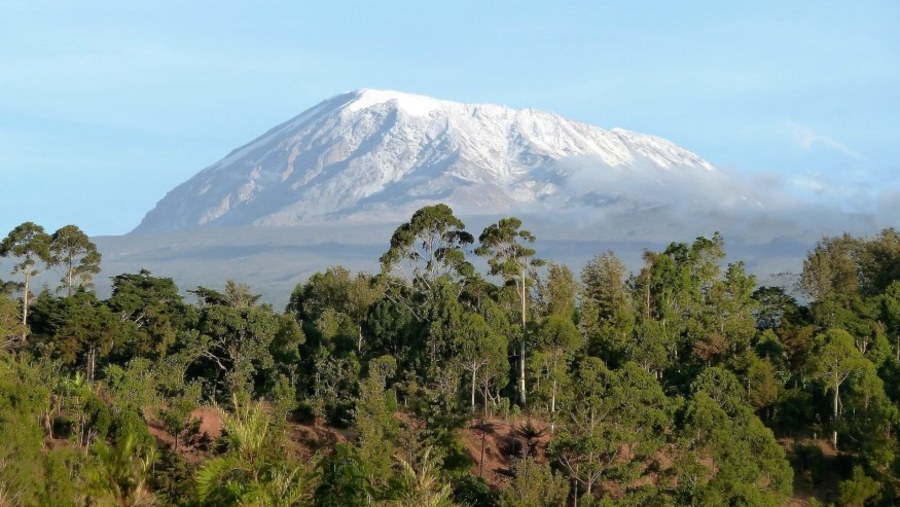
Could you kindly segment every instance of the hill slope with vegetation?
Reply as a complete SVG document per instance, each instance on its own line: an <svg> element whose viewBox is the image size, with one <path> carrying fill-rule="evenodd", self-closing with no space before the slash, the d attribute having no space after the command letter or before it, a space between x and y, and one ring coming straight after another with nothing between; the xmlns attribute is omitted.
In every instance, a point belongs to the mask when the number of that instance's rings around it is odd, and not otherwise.
<svg viewBox="0 0 900 507"><path fill-rule="evenodd" d="M541 256L518 218L501 219L474 236L446 205L422 207L393 233L378 274L353 273L337 265L297 285L284 311L262 304L249 286L229 280L224 291L195 287L196 304L185 300L172 280L144 271L114 276L110 297L100 300L90 288L101 261L92 243L73 225L49 235L38 224L21 224L0 243L0 254L16 266L0 297L0 505L246 505L386 506L729 505L894 505L898 500L897 428L900 417L900 233L890 228L871 238L844 236L823 238L809 253L795 285L761 287L740 261L725 265L725 243L719 234L645 253L643 268L631 274L612 252L600 253L578 274ZM36 291L30 280L49 265L66 272L57 290ZM474 255L487 259L485 273L473 268Z"/></svg>

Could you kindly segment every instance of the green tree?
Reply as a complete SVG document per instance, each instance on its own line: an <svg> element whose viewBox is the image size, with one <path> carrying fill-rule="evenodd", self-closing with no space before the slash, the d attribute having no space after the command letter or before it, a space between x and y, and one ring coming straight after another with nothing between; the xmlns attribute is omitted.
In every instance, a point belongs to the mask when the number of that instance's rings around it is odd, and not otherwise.
<svg viewBox="0 0 900 507"><path fill-rule="evenodd" d="M754 312L756 317L756 325L759 330L780 328L786 320L796 316L801 311L796 299L781 287L765 286L756 289L753 294L753 298L756 302L756 308Z"/></svg>
<svg viewBox="0 0 900 507"><path fill-rule="evenodd" d="M606 481L614 481L626 486L649 470L672 427L672 405L655 378L633 362L625 363L620 370L610 370L597 358L588 357L581 361L574 384L577 402L568 407L566 424L561 425L559 433L549 444L548 453L574 482L577 488L575 497L582 491L592 498L596 493L595 486ZM617 459L626 448L631 454L631 460Z"/></svg>
<svg viewBox="0 0 900 507"><path fill-rule="evenodd" d="M0 293L0 350L6 350L27 331L27 327L22 324L18 304L4 294Z"/></svg>
<svg viewBox="0 0 900 507"><path fill-rule="evenodd" d="M62 358L69 363L82 362L84 365L87 382L93 382L99 358L110 353L119 342L121 323L107 306L103 304L91 293L80 292L63 300L64 319L54 338Z"/></svg>
<svg viewBox="0 0 900 507"><path fill-rule="evenodd" d="M875 365L866 359L861 370L851 376L846 383L840 409L843 425L848 437L844 445L845 450L858 451L873 469L885 468L893 462L897 449L894 428L900 418L896 404L892 403L885 393L885 381L878 375Z"/></svg>
<svg viewBox="0 0 900 507"><path fill-rule="evenodd" d="M193 417L192 412L198 407L201 393L201 385L195 381L186 385L177 395L168 397L166 405L158 411L158 416L164 428L174 439L173 450L177 452L183 434L189 434L198 431L200 420Z"/></svg>
<svg viewBox="0 0 900 507"><path fill-rule="evenodd" d="M372 504L371 489L366 474L364 464L352 448L342 444L335 444L332 454L319 462L319 471L321 479L315 491L315 499L314 506L319 507L364 507Z"/></svg>
<svg viewBox="0 0 900 507"><path fill-rule="evenodd" d="M21 274L23 280L22 285L22 297L21 322L23 327L21 337L23 343L27 337L28 314L31 280L40 273L39 263L46 266L51 262L50 245L50 237L41 226L30 222L25 222L12 230L0 243L0 257L12 257L15 263L12 272L14 274Z"/></svg>
<svg viewBox="0 0 900 507"><path fill-rule="evenodd" d="M851 478L841 482L838 486L841 505L848 507L864 507L869 500L876 500L882 488L882 484L872 478L867 476L861 466L853 466L853 473Z"/></svg>
<svg viewBox="0 0 900 507"><path fill-rule="evenodd" d="M824 327L834 327L842 325L852 304L860 295L859 271L857 261L860 244L859 240L847 234L836 238L823 238L804 261L801 279L801 287L813 301L811 307L817 323Z"/></svg>
<svg viewBox="0 0 900 507"><path fill-rule="evenodd" d="M774 505L783 505L791 493L793 472L785 457L784 451L772 434L746 405L723 405L709 396L705 390L699 390L685 407L683 416L684 426L680 434L676 463L677 485L675 503L679 505L738 505L763 507Z"/></svg>
<svg viewBox="0 0 900 507"><path fill-rule="evenodd" d="M597 256L587 263L581 273L582 289L579 327L588 340L589 353L619 365L628 355L637 361L636 347L645 348L644 344L636 345L632 338L635 328L636 318L633 300L626 282L627 271L623 262L609 251Z"/></svg>
<svg viewBox="0 0 900 507"><path fill-rule="evenodd" d="M641 330L659 344L657 348L667 351L670 361L677 364L685 354L699 352L701 356L712 357L724 348L724 337L704 321L711 311L708 299L719 279L720 271L719 265L724 257L724 241L717 232L712 238L699 237L690 245L683 243L672 243L661 253L645 252L645 266L640 277L640 282L644 309L642 315Z"/></svg>
<svg viewBox="0 0 900 507"><path fill-rule="evenodd" d="M490 327L482 316L473 312L464 312L456 321L454 326L451 330L456 350L456 358L463 370L467 372L470 380L470 408L473 415L476 408L476 391L479 384L478 377L479 371L488 370L492 372L508 368L507 353L507 344L505 338L497 333ZM488 401L488 392L482 390L486 412ZM486 390L489 384L485 382L481 386ZM489 379L484 374L482 378Z"/></svg>
<svg viewBox="0 0 900 507"><path fill-rule="evenodd" d="M230 278L226 283L224 292L205 287L198 287L190 292L198 296L201 306L219 305L233 308L244 309L256 306L262 295L253 293L249 285L236 282Z"/></svg>
<svg viewBox="0 0 900 507"><path fill-rule="evenodd" d="M302 361L301 349L306 342L306 336L301 327L293 315L287 313L276 317L278 317L278 329L269 346L269 350L281 375L285 377L290 385L294 386L299 379L300 373L297 371Z"/></svg>
<svg viewBox="0 0 900 507"><path fill-rule="evenodd" d="M534 242L535 238L529 231L520 229L522 222L517 217L502 218L498 223L487 226L479 237L480 246L474 252L479 255L490 256L488 260L491 275L503 277L506 282L513 285L519 300L522 331L520 342L518 391L520 404L525 405L527 401L526 370L527 344L526 336L527 318L527 304L529 297L529 286L536 277L535 269L543 264L542 260L535 258L536 251L524 244Z"/></svg>
<svg viewBox="0 0 900 507"><path fill-rule="evenodd" d="M553 471L549 464L537 462L534 458L524 458L515 461L510 468L513 477L509 485L502 490L500 505L504 507L556 507L566 504L569 489L566 479L559 473Z"/></svg>
<svg viewBox="0 0 900 507"><path fill-rule="evenodd" d="M198 325L200 334L199 341L194 346L198 357L204 359L213 372L215 382L226 388L226 394L255 389L258 373L274 369L275 363L271 351L272 344L281 329L281 320L268 306L252 306L242 303L235 306L220 304L209 304L201 310Z"/></svg>
<svg viewBox="0 0 900 507"><path fill-rule="evenodd" d="M420 462L416 466L398 457L400 469L391 494L393 499L386 504L392 507L453 507L457 505L452 499L452 490L450 485L441 483L439 474L431 456L431 448L427 448Z"/></svg>
<svg viewBox="0 0 900 507"><path fill-rule="evenodd" d="M44 498L44 486L48 478L44 471L45 459L56 453L44 447L45 427L42 427L42 414L47 410L51 394L39 365L24 362L4 353L0 353L0 497L10 505L39 505L53 499Z"/></svg>
<svg viewBox="0 0 900 507"><path fill-rule="evenodd" d="M782 382L778 377L778 373L774 365L768 359L762 359L752 353L749 355L750 359L746 373L746 381L748 397L748 402L759 414L762 410L774 405L778 399L783 387Z"/></svg>
<svg viewBox="0 0 900 507"><path fill-rule="evenodd" d="M104 388L109 392L114 410L128 410L139 411L146 407L153 407L161 405L163 396L170 396L177 389L163 388L176 384L180 388L184 387L183 373L177 372L160 364L155 364L144 358L135 358L123 365L117 364L110 364L103 371Z"/></svg>
<svg viewBox="0 0 900 507"><path fill-rule="evenodd" d="M472 266L466 261L463 249L475 241L472 235L464 230L464 223L454 215L452 209L444 204L423 207L416 211L409 222L403 224L396 229L390 241L390 248L381 256L382 272L389 273L398 270L410 285L429 292L437 279L442 277L469 276L472 272Z"/></svg>
<svg viewBox="0 0 900 507"><path fill-rule="evenodd" d="M871 296L883 293L890 284L900 279L900 231L894 228L888 228L883 230L875 237L864 242L859 253L859 262L861 282L861 291L866 295Z"/></svg>
<svg viewBox="0 0 900 507"><path fill-rule="evenodd" d="M544 317L555 315L560 315L572 320L576 320L577 298L581 288L568 266L551 262L546 265L546 274L543 280L538 281L538 300L536 305L539 309L539 314Z"/></svg>
<svg viewBox="0 0 900 507"><path fill-rule="evenodd" d="M533 355L533 363L538 377L542 383L548 387L546 394L543 398L547 399L551 423L551 431L555 430L558 401L561 389L568 383L569 366L576 353L583 346L583 338L570 318L564 315L552 315L539 326L536 336L536 351Z"/></svg>
<svg viewBox="0 0 900 507"><path fill-rule="evenodd" d="M713 283L708 295L707 304L708 311L704 317L704 322L709 332L716 333L723 337L726 351L733 356L741 352L747 348L756 332L756 320L755 316L756 302L752 297L756 286L756 280L754 276L745 274L743 262L735 262L727 266L724 278Z"/></svg>
<svg viewBox="0 0 900 507"><path fill-rule="evenodd" d="M366 469L370 484L376 488L385 488L392 475L392 468L399 432L399 421L394 417L398 408L394 392L386 387L387 381L396 373L396 362L392 356L382 356L369 362L369 374L367 379L361 383L359 396L354 411L354 424L358 433L357 454Z"/></svg>
<svg viewBox="0 0 900 507"><path fill-rule="evenodd" d="M816 336L814 350L811 356L809 367L812 378L824 384L825 390L832 392L832 421L834 426L832 433L832 444L837 450L838 442L838 423L841 405L840 388L852 375L860 373L865 369L867 361L854 345L853 337L841 329L830 329L826 333Z"/></svg>
<svg viewBox="0 0 900 507"><path fill-rule="evenodd" d="M315 416L326 418L333 423L346 425L349 412L353 405L353 398L360 374L361 365L355 356L347 356L343 357L330 354L326 351L321 351L313 357L313 364L309 395L307 400Z"/></svg>
<svg viewBox="0 0 900 507"><path fill-rule="evenodd" d="M107 303L109 307L126 326L122 331L122 340L126 356L139 356L157 358L164 356L176 342L179 336L193 319L194 309L186 305L174 281L170 278L153 276L148 270L143 269L138 273L127 273L112 277L112 294Z"/></svg>
<svg viewBox="0 0 900 507"><path fill-rule="evenodd" d="M892 339L895 358L900 363L900 278L890 284L880 297L880 317L885 324L889 339Z"/></svg>
<svg viewBox="0 0 900 507"><path fill-rule="evenodd" d="M76 289L92 287L92 277L100 272L101 255L94 244L83 231L74 225L66 225L53 233L50 240L50 249L52 264L62 266L66 272L61 280L68 296L72 296Z"/></svg>
<svg viewBox="0 0 900 507"><path fill-rule="evenodd" d="M691 384L692 393L704 392L723 409L726 413L733 414L741 407L746 406L747 402L747 395L746 391L735 374L721 367L711 367L703 370Z"/></svg>
<svg viewBox="0 0 900 507"><path fill-rule="evenodd" d="M296 287L291 296L287 311L293 313L301 322L312 324L327 311L339 313L347 316L355 328L357 353L361 353L366 341L364 335L365 325L371 306L381 299L384 293L384 284L378 282L373 278L363 273L353 276L344 266L329 267L324 273L315 273L303 284Z"/></svg>

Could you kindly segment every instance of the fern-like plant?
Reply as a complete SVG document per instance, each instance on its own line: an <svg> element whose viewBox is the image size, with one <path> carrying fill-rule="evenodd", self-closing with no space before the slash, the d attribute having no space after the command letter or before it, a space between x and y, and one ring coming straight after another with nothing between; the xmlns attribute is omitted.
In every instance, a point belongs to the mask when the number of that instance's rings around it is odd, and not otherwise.
<svg viewBox="0 0 900 507"><path fill-rule="evenodd" d="M398 480L395 484L395 499L387 504L393 507L458 507L452 499L452 491L450 486L439 482L436 467L431 457L431 450L429 446L425 451L418 469L402 458L397 459L400 470Z"/></svg>
<svg viewBox="0 0 900 507"><path fill-rule="evenodd" d="M135 433L128 431L114 447L102 443L95 447L99 465L88 474L92 498L101 505L113 505L123 507L145 507L155 505L156 501L147 484L150 468L157 457L155 448L140 449Z"/></svg>
<svg viewBox="0 0 900 507"><path fill-rule="evenodd" d="M310 488L302 469L266 460L265 447L271 442L270 433L272 421L259 404L241 403L238 398L233 398L234 409L232 413L222 413L222 423L229 445L226 454L209 460L199 469L195 477L200 503L204 505L217 505L291 507L304 505L309 496Z"/></svg>

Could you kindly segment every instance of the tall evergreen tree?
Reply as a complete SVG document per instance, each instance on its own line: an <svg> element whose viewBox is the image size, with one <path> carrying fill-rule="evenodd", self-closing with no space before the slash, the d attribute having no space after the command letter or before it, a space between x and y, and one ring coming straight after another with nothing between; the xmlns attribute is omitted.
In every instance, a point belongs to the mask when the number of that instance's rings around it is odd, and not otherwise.
<svg viewBox="0 0 900 507"><path fill-rule="evenodd" d="M588 340L589 353L602 357L613 364L619 364L630 354L632 359L638 360L636 356L631 353L635 347L643 347L643 344L636 344L633 339L636 318L634 304L627 281L627 273L625 264L611 252L606 252L595 257L585 265L581 275L582 286L579 328Z"/></svg>
<svg viewBox="0 0 900 507"><path fill-rule="evenodd" d="M431 290L437 280L443 277L455 278L469 276L473 270L471 265L466 261L464 249L474 241L472 235L465 231L465 224L454 215L452 209L444 204L423 207L416 211L409 222L403 224L396 229L390 241L390 248L381 256L382 272L387 273L398 271L410 285L426 291Z"/></svg>
<svg viewBox="0 0 900 507"><path fill-rule="evenodd" d="M522 405L527 403L526 368L527 344L527 303L529 299L529 286L536 277L535 268L542 265L543 261L535 257L536 251L524 244L534 242L535 238L529 231L520 229L522 222L517 217L502 218L498 223L487 226L479 237L480 246L474 252L479 255L489 256L490 274L502 276L507 282L514 285L520 304L522 333L520 337L519 371L518 388L519 400Z"/></svg>
<svg viewBox="0 0 900 507"><path fill-rule="evenodd" d="M813 378L818 380L824 384L826 391L832 392L832 444L837 450L838 442L838 430L837 426L841 407L841 401L840 388L852 375L860 373L865 369L867 360L854 346L853 339L847 332L840 329L832 329L817 337L809 368Z"/></svg>
<svg viewBox="0 0 900 507"><path fill-rule="evenodd" d="M50 238L42 226L29 222L25 222L12 230L0 243L0 257L10 257L17 261L14 265L12 274L21 274L23 280L22 289L22 298L21 321L23 328L21 332L21 342L25 341L27 337L28 313L31 281L39 274L41 269L40 264L47 265L51 263Z"/></svg>
<svg viewBox="0 0 900 507"><path fill-rule="evenodd" d="M465 312L455 320L457 325L451 331L455 343L456 353L456 359L463 370L467 372L470 385L470 408L473 415L476 408L476 393L479 383L479 373L485 370L496 371L501 369L504 364L508 367L507 356L507 344L505 338L495 332L479 314L472 312ZM487 392L482 391L486 411L488 402Z"/></svg>
<svg viewBox="0 0 900 507"><path fill-rule="evenodd" d="M89 288L92 284L92 277L100 272L101 255L95 245L81 229L74 225L66 225L53 233L50 242L51 263L64 267L65 273L61 281L69 297L80 287Z"/></svg>

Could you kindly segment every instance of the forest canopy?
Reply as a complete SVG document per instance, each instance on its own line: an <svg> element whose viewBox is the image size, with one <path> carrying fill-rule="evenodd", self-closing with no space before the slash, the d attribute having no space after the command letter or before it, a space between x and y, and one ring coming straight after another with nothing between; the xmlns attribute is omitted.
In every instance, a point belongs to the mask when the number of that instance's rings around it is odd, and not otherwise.
<svg viewBox="0 0 900 507"><path fill-rule="evenodd" d="M391 236L378 273L355 273L335 265L297 285L284 310L262 303L250 285L223 277L223 288L179 288L172 279L144 271L114 275L110 297L98 298L91 283L103 260L92 241L72 224L51 234L30 221L15 228L0 243L0 254L14 266L0 292L0 505L546 506L633 505L893 505L900 500L897 435L900 409L900 233L890 228L873 237L824 237L808 254L794 284L762 287L741 261L726 263L726 240L718 234L644 253L644 266L631 274L613 252L600 252L579 273L542 257L525 225L514 216L502 219L475 236L446 204L421 208ZM58 287L34 288L34 278L46 269L61 273ZM476 270L476 255L486 260L486 272Z"/></svg>

